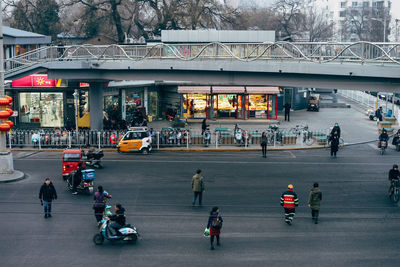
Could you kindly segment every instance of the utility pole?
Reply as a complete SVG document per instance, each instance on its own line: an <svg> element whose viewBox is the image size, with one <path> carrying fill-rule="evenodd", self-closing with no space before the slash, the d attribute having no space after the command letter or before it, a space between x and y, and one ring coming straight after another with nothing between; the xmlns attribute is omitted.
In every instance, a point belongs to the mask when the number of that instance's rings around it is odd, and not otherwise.
<svg viewBox="0 0 400 267"><path fill-rule="evenodd" d="M78 89L75 89L74 94L73 92L75 107L75 123L76 139L76 143L78 146L79 142L79 138L78 133L79 129L78 124L78 119L79 113L78 115L79 102L78 104L79 98L79 94Z"/></svg>

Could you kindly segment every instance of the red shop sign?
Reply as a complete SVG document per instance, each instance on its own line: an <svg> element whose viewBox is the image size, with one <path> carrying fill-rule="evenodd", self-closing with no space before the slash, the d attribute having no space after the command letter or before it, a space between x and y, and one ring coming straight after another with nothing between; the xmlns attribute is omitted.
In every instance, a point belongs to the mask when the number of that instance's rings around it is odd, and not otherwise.
<svg viewBox="0 0 400 267"><path fill-rule="evenodd" d="M55 87L56 85L56 79L49 79L48 80L47 75L31 75L12 81L12 87Z"/></svg>

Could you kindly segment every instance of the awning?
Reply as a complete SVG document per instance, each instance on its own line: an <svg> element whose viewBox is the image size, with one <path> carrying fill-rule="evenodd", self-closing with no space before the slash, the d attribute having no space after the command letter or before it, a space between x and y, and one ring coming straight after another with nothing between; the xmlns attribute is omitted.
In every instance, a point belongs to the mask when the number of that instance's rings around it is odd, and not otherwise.
<svg viewBox="0 0 400 267"><path fill-rule="evenodd" d="M225 93L243 93L245 92L245 88L244 87L232 86L227 86L223 87L219 86L214 86L212 87L212 91L214 94Z"/></svg>
<svg viewBox="0 0 400 267"><path fill-rule="evenodd" d="M210 86L178 86L178 93L188 93L192 94L199 93L210 93L211 91L211 90Z"/></svg>
<svg viewBox="0 0 400 267"><path fill-rule="evenodd" d="M246 87L246 90L248 94L279 94L279 87L265 87L257 86L259 87L253 86L255 87Z"/></svg>

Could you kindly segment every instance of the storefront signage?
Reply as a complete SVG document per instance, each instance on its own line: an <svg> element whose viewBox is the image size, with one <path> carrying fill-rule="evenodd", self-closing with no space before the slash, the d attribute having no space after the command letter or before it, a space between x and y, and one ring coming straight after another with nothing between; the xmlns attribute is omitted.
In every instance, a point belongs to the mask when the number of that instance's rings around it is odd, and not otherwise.
<svg viewBox="0 0 400 267"><path fill-rule="evenodd" d="M31 75L12 81L12 87L64 87L68 85L60 79L48 79L46 74L42 75Z"/></svg>
<svg viewBox="0 0 400 267"><path fill-rule="evenodd" d="M90 87L90 84L88 83L79 83L79 87Z"/></svg>

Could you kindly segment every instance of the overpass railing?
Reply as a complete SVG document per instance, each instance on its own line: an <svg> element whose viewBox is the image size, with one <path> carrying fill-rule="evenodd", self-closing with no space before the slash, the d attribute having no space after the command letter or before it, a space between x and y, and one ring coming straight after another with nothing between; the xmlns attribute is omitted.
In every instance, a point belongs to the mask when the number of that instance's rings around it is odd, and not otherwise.
<svg viewBox="0 0 400 267"><path fill-rule="evenodd" d="M89 45L67 46L51 46L43 47L9 59L5 60L6 74L40 63L55 61L71 61L94 60L102 61L113 60L131 60L136 61L152 59L173 59L187 61L206 59L231 59L246 62L260 60L303 61L317 63L342 62L350 62L362 64L367 63L382 63L400 64L400 43L376 43L366 42L346 43L324 42L319 43L307 42L298 42L294 43L281 41L272 43L243 43L239 44L225 43L191 44L167 44L163 43L152 45L113 45L101 46Z"/></svg>

